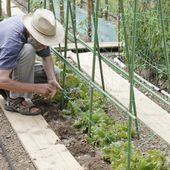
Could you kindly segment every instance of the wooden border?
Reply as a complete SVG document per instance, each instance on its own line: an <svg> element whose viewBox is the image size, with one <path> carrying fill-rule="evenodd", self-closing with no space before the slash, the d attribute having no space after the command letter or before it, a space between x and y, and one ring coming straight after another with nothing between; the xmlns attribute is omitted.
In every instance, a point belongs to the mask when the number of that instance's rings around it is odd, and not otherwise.
<svg viewBox="0 0 170 170"><path fill-rule="evenodd" d="M49 127L47 123L41 115L35 116L26 116L13 112L11 112L4 110L4 101L2 97L0 97L0 105L3 111L13 128L21 142L23 146L29 155L33 163L38 170L83 170L83 169L71 154L66 147L62 144L60 140L56 135Z"/></svg>

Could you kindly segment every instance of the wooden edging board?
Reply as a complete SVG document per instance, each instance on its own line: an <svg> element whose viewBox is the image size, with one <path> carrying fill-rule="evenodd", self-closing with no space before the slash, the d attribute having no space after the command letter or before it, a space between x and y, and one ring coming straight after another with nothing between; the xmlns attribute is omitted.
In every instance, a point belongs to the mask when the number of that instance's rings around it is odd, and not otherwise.
<svg viewBox="0 0 170 170"><path fill-rule="evenodd" d="M83 170L84 168L79 165L79 164L64 145L62 143L55 133L50 129L47 123L41 115L35 116L26 116L13 112L11 112L4 110L4 101L2 97L0 97L0 105L9 122L16 133L26 151L29 155L33 163L37 169L38 170Z"/></svg>
<svg viewBox="0 0 170 170"><path fill-rule="evenodd" d="M99 46L100 51L113 51L118 52L118 50L121 46L121 43L119 42L101 42L100 41ZM89 51L86 46L82 45L81 43L77 43L77 50L80 51ZM68 43L67 46L67 50L76 51L76 48L75 43ZM65 48L65 44L61 44L59 48L59 46L54 46L54 48L57 48L55 49L60 50L61 48L62 52ZM88 42L85 44L89 47L92 48L94 47L94 43L92 42Z"/></svg>

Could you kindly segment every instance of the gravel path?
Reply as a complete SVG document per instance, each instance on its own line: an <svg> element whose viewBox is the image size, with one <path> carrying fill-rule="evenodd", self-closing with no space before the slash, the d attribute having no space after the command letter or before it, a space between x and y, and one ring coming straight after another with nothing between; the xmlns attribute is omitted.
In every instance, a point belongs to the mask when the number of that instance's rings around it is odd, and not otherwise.
<svg viewBox="0 0 170 170"><path fill-rule="evenodd" d="M0 148L0 168L1 170L5 170L8 169L8 163L5 157L1 147Z"/></svg>
<svg viewBox="0 0 170 170"><path fill-rule="evenodd" d="M1 109L0 110L0 139L4 147L9 159L13 166L15 170L34 170L36 169L32 163L28 155L23 148L20 142L7 119ZM0 170L8 170L8 163L5 158L4 154L1 148L0 149Z"/></svg>

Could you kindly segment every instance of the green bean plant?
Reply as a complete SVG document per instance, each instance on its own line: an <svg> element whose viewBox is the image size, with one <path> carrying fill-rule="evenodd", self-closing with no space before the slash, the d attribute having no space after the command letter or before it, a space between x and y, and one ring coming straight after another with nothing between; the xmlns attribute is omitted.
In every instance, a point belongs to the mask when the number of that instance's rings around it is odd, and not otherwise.
<svg viewBox="0 0 170 170"><path fill-rule="evenodd" d="M163 44L162 30L161 26L160 13L158 6L159 5L157 0L138 0L137 21L137 30L136 43L135 52L136 50L135 57L136 55L135 64L136 73L137 72L144 76L146 79L159 86L161 80L163 81L167 79L167 75L166 60L164 55ZM134 5L133 0L125 0L124 5L126 24L127 31L128 37L128 44L131 55L132 48L131 50L132 44L132 26L134 21L133 18L133 11ZM166 35L167 43L170 44L170 34L169 19L170 11L169 9L170 1L162 0L162 6L165 25L166 31ZM122 27L123 28L122 22L121 21L120 28L120 37L123 42L124 38ZM121 59L127 64L127 58L125 52Z"/></svg>

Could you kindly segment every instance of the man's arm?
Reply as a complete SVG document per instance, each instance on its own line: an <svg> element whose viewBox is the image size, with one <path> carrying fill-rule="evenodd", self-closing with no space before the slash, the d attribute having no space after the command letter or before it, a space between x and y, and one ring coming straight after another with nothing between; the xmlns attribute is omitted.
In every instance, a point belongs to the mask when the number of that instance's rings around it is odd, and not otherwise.
<svg viewBox="0 0 170 170"><path fill-rule="evenodd" d="M54 93L54 89L53 85L49 83L43 84L24 83L22 82L16 81L11 79L10 76L11 70L0 70L0 89L3 89L16 92L28 92L40 94L47 96L53 93Z"/></svg>
<svg viewBox="0 0 170 170"><path fill-rule="evenodd" d="M52 59L52 58L53 57L50 56L42 58L42 60L44 68L45 71L47 76L48 82L52 82L52 83L55 87L56 88L61 90L62 89L60 85L56 79L56 77L54 71L54 65Z"/></svg>

